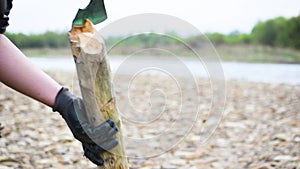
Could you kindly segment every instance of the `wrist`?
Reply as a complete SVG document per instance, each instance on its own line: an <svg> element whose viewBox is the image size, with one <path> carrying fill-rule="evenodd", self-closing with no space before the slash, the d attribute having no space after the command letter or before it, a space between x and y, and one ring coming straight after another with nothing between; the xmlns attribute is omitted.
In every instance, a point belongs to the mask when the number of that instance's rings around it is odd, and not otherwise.
<svg viewBox="0 0 300 169"><path fill-rule="evenodd" d="M52 108L53 112L57 111L57 112L61 113L61 114L65 112L68 107L73 103L73 100L77 97L75 96L70 92L69 93L69 89L67 88L62 87L58 92L55 98L54 104Z"/></svg>

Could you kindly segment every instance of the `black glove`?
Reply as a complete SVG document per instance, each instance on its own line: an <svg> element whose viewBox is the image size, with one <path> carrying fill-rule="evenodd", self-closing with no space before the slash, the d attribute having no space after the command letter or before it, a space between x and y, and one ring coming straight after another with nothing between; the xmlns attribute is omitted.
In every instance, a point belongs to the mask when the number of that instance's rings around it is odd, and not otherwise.
<svg viewBox="0 0 300 169"><path fill-rule="evenodd" d="M9 18L8 16L12 7L12 0L0 0L0 33L2 34L6 31L6 27L9 25L8 20L9 22Z"/></svg>
<svg viewBox="0 0 300 169"><path fill-rule="evenodd" d="M100 125L94 128L89 124L86 116L85 109L82 99L71 94L66 88L62 88L58 93L55 99L55 103L53 107L53 111L58 111L62 116L73 134L74 137L82 143L84 154L88 159L97 165L103 165L103 160L100 155L102 153L115 147L119 143L113 136L117 133L118 129L114 122L112 120L108 120Z"/></svg>
<svg viewBox="0 0 300 169"><path fill-rule="evenodd" d="M0 139L2 137L1 134L1 130L5 129L4 128L4 126L2 126L1 122L0 124Z"/></svg>

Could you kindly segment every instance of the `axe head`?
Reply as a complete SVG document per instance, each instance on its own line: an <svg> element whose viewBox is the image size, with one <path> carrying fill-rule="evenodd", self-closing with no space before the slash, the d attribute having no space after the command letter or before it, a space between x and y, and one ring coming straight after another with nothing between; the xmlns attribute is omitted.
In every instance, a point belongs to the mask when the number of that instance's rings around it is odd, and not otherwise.
<svg viewBox="0 0 300 169"><path fill-rule="evenodd" d="M102 0L91 0L88 6L84 9L79 9L73 21L72 26L73 27L79 27L83 26L85 19L88 19L95 25L107 19L106 8L105 10L104 1Z"/></svg>

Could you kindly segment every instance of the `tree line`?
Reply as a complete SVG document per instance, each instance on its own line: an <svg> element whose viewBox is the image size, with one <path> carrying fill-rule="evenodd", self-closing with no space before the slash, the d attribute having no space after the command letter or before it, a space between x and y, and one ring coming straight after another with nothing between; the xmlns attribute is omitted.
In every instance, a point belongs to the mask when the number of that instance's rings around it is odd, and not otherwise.
<svg viewBox="0 0 300 169"><path fill-rule="evenodd" d="M219 33L209 33L205 34L208 39L215 45L224 44L244 44L265 45L275 47L288 47L298 49L300 49L300 15L295 17L289 18L280 17L272 19L265 21L261 21L257 23L249 34L234 31L227 35ZM64 48L69 46L69 42L67 33L60 32L60 33L48 31L42 34L32 34L28 35L20 33L16 34L10 33L5 33L18 47L23 48ZM106 44L111 45L118 42L122 45L127 46L133 46L144 45L148 46L171 45L175 45L181 42L173 38L167 37L163 39L161 35L150 34L148 35L141 35L126 39L126 41L122 40L125 37L111 37L106 39ZM203 42L203 38L202 34L197 36L194 36L183 39L186 43L197 46L197 43Z"/></svg>
<svg viewBox="0 0 300 169"><path fill-rule="evenodd" d="M300 15L298 16L287 19L283 17L274 18L263 22L261 21L256 24L252 30L250 34L242 34L236 31L229 34L230 35L225 35L217 33L208 34L209 39L216 44L248 44L263 45L275 47L288 47L298 49L300 49Z"/></svg>
<svg viewBox="0 0 300 169"><path fill-rule="evenodd" d="M47 31L48 32L46 32L42 34L31 34L29 35L21 33L16 33L18 34L12 33L5 33L8 38L17 46L22 49L33 48L65 48L69 46L69 42L67 33Z"/></svg>

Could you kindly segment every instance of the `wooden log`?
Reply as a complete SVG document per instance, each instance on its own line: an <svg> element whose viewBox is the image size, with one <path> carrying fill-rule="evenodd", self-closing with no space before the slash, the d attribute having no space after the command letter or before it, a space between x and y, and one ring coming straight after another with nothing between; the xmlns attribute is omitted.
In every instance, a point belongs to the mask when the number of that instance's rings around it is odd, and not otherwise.
<svg viewBox="0 0 300 169"><path fill-rule="evenodd" d="M114 94L112 86L110 66L106 58L106 50L103 39L93 37L96 32L92 23L87 19L82 27L73 27L69 34L69 38L71 43L71 47L76 65L77 73L81 92L86 109L88 118L91 124L95 126L108 119L113 119L120 130L116 135L119 143L111 152L107 152L102 155L104 161L104 165L97 168L102 169L128 169L127 160L125 154L122 137L122 128L121 123L116 105Z"/></svg>

